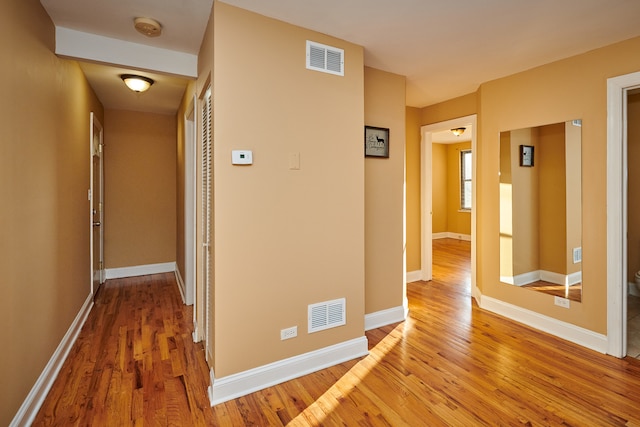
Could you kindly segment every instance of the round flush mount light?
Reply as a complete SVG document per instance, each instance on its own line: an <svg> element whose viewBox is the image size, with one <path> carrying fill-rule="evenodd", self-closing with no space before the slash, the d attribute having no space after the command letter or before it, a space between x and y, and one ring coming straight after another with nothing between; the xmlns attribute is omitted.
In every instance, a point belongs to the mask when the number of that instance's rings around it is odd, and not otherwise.
<svg viewBox="0 0 640 427"><path fill-rule="evenodd" d="M461 127L457 128L451 129L451 131L455 136L459 136L463 134L465 132L466 128L464 127Z"/></svg>
<svg viewBox="0 0 640 427"><path fill-rule="evenodd" d="M162 30L161 24L154 19L142 17L134 18L134 26L137 31L146 36L151 37L156 37L160 35Z"/></svg>
<svg viewBox="0 0 640 427"><path fill-rule="evenodd" d="M154 84L154 80L150 78L142 76L130 74L124 74L120 76L121 78L128 88L135 92L143 92L147 90Z"/></svg>

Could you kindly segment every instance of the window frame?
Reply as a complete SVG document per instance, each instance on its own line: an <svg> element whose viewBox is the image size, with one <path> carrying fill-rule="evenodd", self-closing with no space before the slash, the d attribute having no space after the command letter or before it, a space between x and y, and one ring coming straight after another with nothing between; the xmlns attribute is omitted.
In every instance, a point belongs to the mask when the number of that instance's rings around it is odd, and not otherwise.
<svg viewBox="0 0 640 427"><path fill-rule="evenodd" d="M459 185L460 191L459 200L460 212L471 212L472 208L472 179L473 175L472 168L472 149L460 149L459 166ZM469 185L468 196L465 198L466 193L465 189L465 185L468 181ZM469 167L468 176L466 176L465 172L467 164L468 160ZM467 155L469 156L467 160L464 159ZM469 204L465 205L465 199Z"/></svg>

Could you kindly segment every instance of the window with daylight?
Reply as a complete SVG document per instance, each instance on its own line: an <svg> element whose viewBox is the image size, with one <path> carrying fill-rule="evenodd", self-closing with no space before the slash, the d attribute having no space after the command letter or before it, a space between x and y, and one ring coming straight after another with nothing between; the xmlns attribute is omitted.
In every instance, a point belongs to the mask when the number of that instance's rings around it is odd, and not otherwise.
<svg viewBox="0 0 640 427"><path fill-rule="evenodd" d="M472 150L462 150L460 156L460 210L471 210L472 206L471 204L472 198Z"/></svg>

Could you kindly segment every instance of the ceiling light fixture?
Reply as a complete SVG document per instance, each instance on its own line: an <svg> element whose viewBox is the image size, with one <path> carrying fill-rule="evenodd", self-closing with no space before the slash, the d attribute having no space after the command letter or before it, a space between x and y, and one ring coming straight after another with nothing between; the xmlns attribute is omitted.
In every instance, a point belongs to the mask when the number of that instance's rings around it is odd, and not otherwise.
<svg viewBox="0 0 640 427"><path fill-rule="evenodd" d="M466 128L464 127L459 127L461 128L457 128L451 129L451 131L455 136L459 136L463 134L465 132Z"/></svg>
<svg viewBox="0 0 640 427"><path fill-rule="evenodd" d="M155 37L160 36L162 30L162 26L159 22L155 20L150 18L139 17L134 19L134 28L139 32L144 35L148 37Z"/></svg>
<svg viewBox="0 0 640 427"><path fill-rule="evenodd" d="M154 84L154 80L147 77L137 75L129 74L124 74L120 76L123 81L127 86L130 89L135 92L144 92L150 88L150 86Z"/></svg>

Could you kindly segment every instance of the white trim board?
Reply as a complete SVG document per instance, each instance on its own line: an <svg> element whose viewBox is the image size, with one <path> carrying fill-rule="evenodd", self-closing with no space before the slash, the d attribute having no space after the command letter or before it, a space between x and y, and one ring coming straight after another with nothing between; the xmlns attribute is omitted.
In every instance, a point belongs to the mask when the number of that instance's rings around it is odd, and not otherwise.
<svg viewBox="0 0 640 427"><path fill-rule="evenodd" d="M559 285L567 286L571 286L581 282L582 278L581 275L581 271L567 275L543 270L536 270L533 271L514 276L500 276L500 282L518 286L524 286L539 281L543 281Z"/></svg>
<svg viewBox="0 0 640 427"><path fill-rule="evenodd" d="M350 360L368 355L368 343L365 335L348 341L296 356L242 372L224 377L215 379L211 370L211 385L208 390L211 406L219 404L286 381Z"/></svg>
<svg viewBox="0 0 640 427"><path fill-rule="evenodd" d="M406 272L406 283L410 283L422 280L422 274L421 270L414 270L416 271Z"/></svg>
<svg viewBox="0 0 640 427"><path fill-rule="evenodd" d="M464 234L451 232L440 232L436 233L432 233L432 240L442 239L444 238L448 238L465 241L471 241L471 235Z"/></svg>
<svg viewBox="0 0 640 427"><path fill-rule="evenodd" d="M174 273L175 273L176 280L183 304L186 304L185 293L185 284L183 280L176 262Z"/></svg>
<svg viewBox="0 0 640 427"><path fill-rule="evenodd" d="M640 72L637 72L607 79L607 201L607 311L608 354L618 357L625 357L627 349L626 325L627 315L627 283L626 279L627 263L627 189L628 185L627 178L627 104L626 97L629 90L640 87Z"/></svg>
<svg viewBox="0 0 640 427"><path fill-rule="evenodd" d="M481 308L503 316L520 323L530 326L534 328L574 343L602 353L606 353L608 344L606 336L541 314L533 311L504 302L485 295L481 299Z"/></svg>
<svg viewBox="0 0 640 427"><path fill-rule="evenodd" d="M398 306L390 309L383 310L369 314L365 314L365 331L404 321L408 314L408 309L402 306Z"/></svg>
<svg viewBox="0 0 640 427"><path fill-rule="evenodd" d="M176 271L176 262L166 262L168 263L163 263L143 265L108 269L105 270L106 279L113 279L139 276L162 273L172 272Z"/></svg>
<svg viewBox="0 0 640 427"><path fill-rule="evenodd" d="M197 70L197 55L188 53L145 45L57 26L55 30L56 54L72 58L88 60L94 62L110 64L126 67L150 70L194 78L198 77Z"/></svg>
<svg viewBox="0 0 640 427"><path fill-rule="evenodd" d="M14 427L31 425L59 373L60 370L79 334L93 306L93 296L89 295L64 336L47 364L11 422L9 426Z"/></svg>

